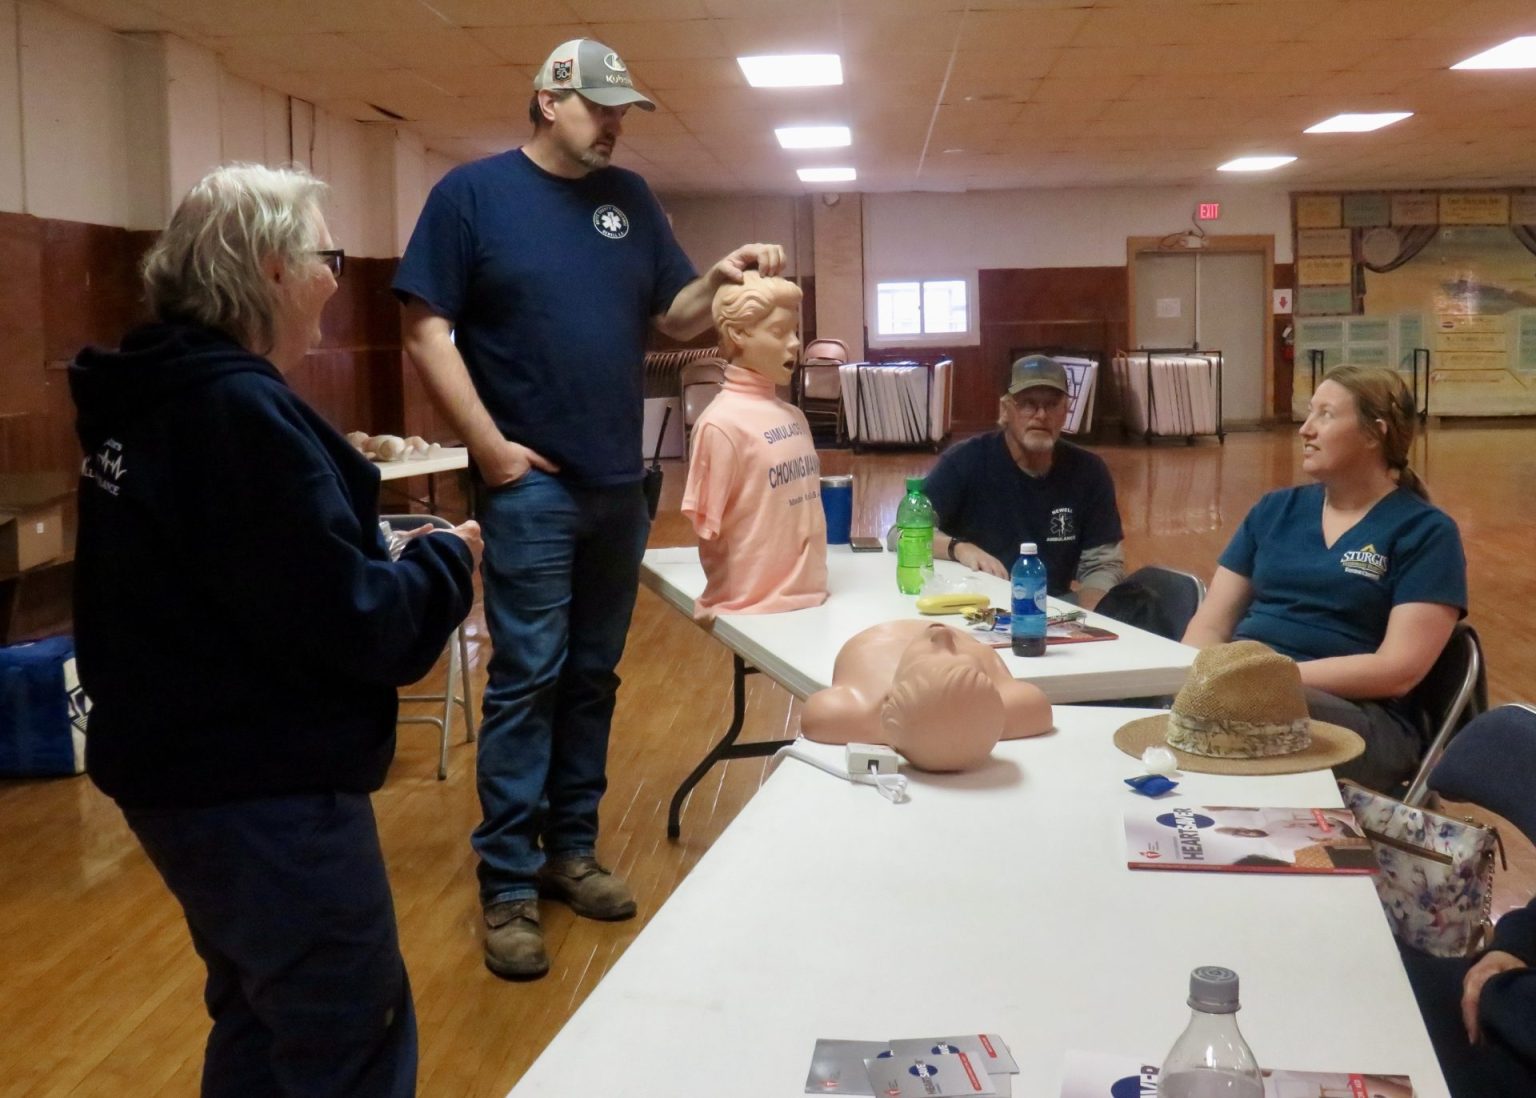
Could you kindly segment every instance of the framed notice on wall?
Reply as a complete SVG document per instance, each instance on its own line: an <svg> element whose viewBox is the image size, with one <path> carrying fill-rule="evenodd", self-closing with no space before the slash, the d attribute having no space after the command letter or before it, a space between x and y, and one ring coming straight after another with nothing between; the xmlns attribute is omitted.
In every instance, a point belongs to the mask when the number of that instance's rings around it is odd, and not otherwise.
<svg viewBox="0 0 1536 1098"><path fill-rule="evenodd" d="M1296 229L1325 229L1342 227L1342 200L1340 195L1302 195L1296 197L1295 204Z"/></svg>
<svg viewBox="0 0 1536 1098"><path fill-rule="evenodd" d="M1350 285L1353 264L1349 255L1335 257L1318 257L1297 259L1297 280L1300 285Z"/></svg>
<svg viewBox="0 0 1536 1098"><path fill-rule="evenodd" d="M1439 202L1439 220L1441 225L1509 225L1510 204L1509 195L1498 193L1441 194Z"/></svg>
<svg viewBox="0 0 1536 1098"><path fill-rule="evenodd" d="M1437 195L1410 193L1392 195L1390 201L1390 219L1393 226L1435 225L1439 223L1439 208Z"/></svg>
<svg viewBox="0 0 1536 1098"><path fill-rule="evenodd" d="M1352 239L1353 235L1349 229L1339 228L1337 229L1303 229L1297 231L1295 253L1296 257L1339 256L1350 256L1352 252Z"/></svg>

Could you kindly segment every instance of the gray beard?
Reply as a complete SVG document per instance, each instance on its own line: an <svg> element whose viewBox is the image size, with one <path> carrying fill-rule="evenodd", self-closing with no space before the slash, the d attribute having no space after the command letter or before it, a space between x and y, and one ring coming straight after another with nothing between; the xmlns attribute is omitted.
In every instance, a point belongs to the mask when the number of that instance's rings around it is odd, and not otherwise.
<svg viewBox="0 0 1536 1098"><path fill-rule="evenodd" d="M595 170L606 168L611 163L611 154L605 153L595 149L586 149L577 158L582 165L590 170Z"/></svg>

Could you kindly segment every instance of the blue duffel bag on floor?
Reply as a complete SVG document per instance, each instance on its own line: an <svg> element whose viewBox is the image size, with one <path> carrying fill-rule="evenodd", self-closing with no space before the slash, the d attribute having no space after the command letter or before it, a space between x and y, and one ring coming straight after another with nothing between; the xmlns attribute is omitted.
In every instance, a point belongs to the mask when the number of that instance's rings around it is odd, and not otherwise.
<svg viewBox="0 0 1536 1098"><path fill-rule="evenodd" d="M80 774L84 769L85 719L89 704L78 684L72 638L65 636L0 648L0 777L36 777Z"/></svg>

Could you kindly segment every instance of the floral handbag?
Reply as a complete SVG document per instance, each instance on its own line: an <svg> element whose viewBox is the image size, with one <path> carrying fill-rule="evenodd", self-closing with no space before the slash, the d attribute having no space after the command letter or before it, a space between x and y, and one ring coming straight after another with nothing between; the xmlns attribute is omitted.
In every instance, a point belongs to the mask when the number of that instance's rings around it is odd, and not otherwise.
<svg viewBox="0 0 1536 1098"><path fill-rule="evenodd" d="M1491 911L1495 850L1503 852L1496 829L1411 806L1348 781L1339 782L1344 802L1357 818L1376 855L1381 871L1374 877L1378 895L1396 936L1405 944L1436 957L1462 957L1482 950L1492 930Z"/></svg>

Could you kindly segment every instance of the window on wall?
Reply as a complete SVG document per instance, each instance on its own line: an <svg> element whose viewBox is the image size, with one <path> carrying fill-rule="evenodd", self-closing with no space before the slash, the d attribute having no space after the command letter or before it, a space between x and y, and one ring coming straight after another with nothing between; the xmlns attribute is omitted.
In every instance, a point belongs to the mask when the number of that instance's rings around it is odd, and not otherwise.
<svg viewBox="0 0 1536 1098"><path fill-rule="evenodd" d="M882 281L876 285L876 318L877 336L884 338L911 335L939 335L949 333L963 333L969 330L968 287L965 279L936 279L932 280Z"/></svg>

